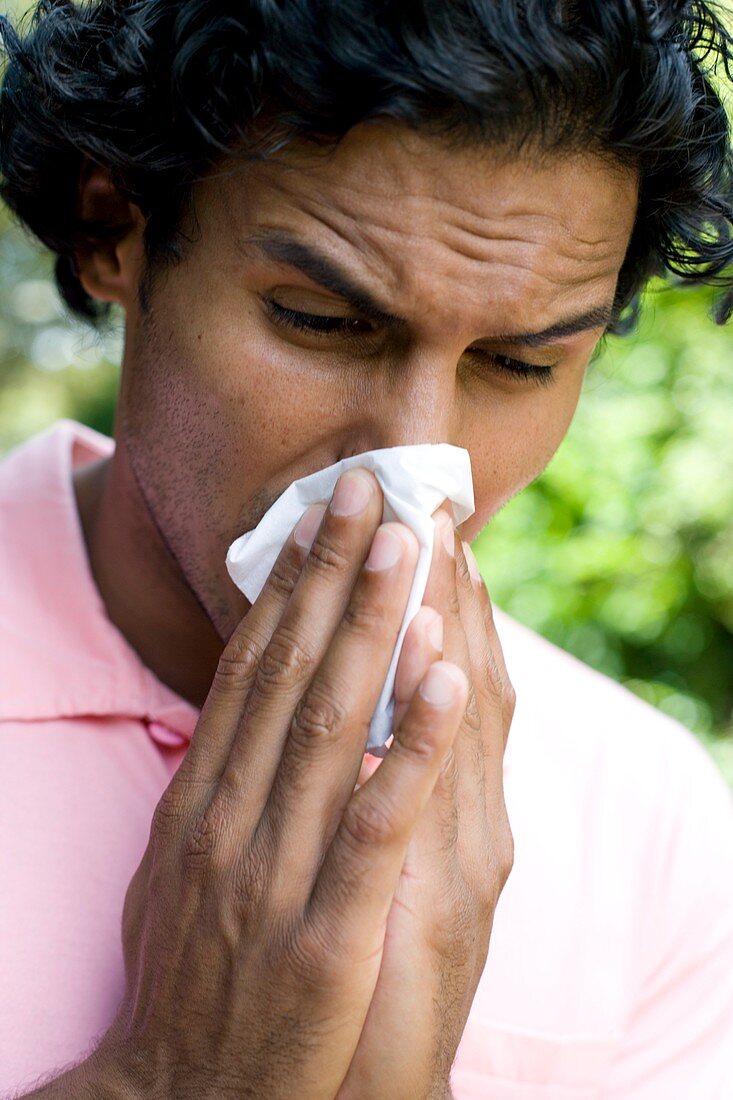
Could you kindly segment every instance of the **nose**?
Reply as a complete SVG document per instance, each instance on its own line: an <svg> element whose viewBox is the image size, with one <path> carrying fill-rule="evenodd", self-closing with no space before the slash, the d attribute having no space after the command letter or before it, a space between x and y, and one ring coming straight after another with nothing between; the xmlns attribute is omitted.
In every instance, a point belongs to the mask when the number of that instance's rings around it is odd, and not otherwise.
<svg viewBox="0 0 733 1100"><path fill-rule="evenodd" d="M402 360L390 379L380 376L363 396L363 403L352 423L352 437L349 442L349 451L353 454L368 450L411 444L444 442L460 445L460 426L459 389L457 384L455 364L449 364L436 358L431 361L424 357L419 361Z"/></svg>

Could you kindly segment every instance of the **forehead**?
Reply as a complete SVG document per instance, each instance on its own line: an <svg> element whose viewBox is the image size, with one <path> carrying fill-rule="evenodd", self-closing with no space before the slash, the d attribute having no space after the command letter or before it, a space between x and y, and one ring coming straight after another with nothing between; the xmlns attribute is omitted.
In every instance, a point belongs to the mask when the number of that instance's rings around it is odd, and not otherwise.
<svg viewBox="0 0 733 1100"><path fill-rule="evenodd" d="M292 148L283 158L217 178L211 198L228 239L242 241L265 232L287 233L322 250L391 303L395 312L407 317L427 316L443 329L462 324L462 314L491 309L499 325L523 304L531 307L537 329L553 322L561 305L595 305L612 295L633 225L637 202L636 176L595 156L566 155L543 160L528 153L515 157L490 148L470 147L456 149L393 124L356 126L336 148L325 153Z"/></svg>

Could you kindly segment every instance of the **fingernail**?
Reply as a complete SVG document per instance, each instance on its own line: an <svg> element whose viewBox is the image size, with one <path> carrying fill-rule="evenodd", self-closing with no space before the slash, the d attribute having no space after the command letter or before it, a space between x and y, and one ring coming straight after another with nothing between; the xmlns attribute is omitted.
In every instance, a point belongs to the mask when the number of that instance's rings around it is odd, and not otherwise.
<svg viewBox="0 0 733 1100"><path fill-rule="evenodd" d="M458 670L443 662L437 662L431 666L420 686L419 691L424 700L434 706L444 706L454 701L458 688Z"/></svg>
<svg viewBox="0 0 733 1100"><path fill-rule="evenodd" d="M374 537L369 555L365 564L365 568L376 571L388 569L397 563L403 553L403 543L401 538L393 531L389 527L381 526L377 531Z"/></svg>
<svg viewBox="0 0 733 1100"><path fill-rule="evenodd" d="M464 554L472 580L479 585L483 583L483 579L480 572L475 556L469 543L464 540L462 543Z"/></svg>
<svg viewBox="0 0 733 1100"><path fill-rule="evenodd" d="M455 555L455 529L451 518L446 511L442 510L437 514L442 540L447 553L452 557Z"/></svg>
<svg viewBox="0 0 733 1100"><path fill-rule="evenodd" d="M325 510L325 505L317 504L309 507L298 522L294 530L294 540L300 547L306 550L310 550L321 523Z"/></svg>
<svg viewBox="0 0 733 1100"><path fill-rule="evenodd" d="M436 612L435 617L430 623L426 630L427 637L432 647L438 652L442 653L444 633L443 622L443 617Z"/></svg>
<svg viewBox="0 0 733 1100"><path fill-rule="evenodd" d="M337 483L330 505L330 509L333 514L339 516L354 516L363 511L368 505L371 495L371 480L366 473L358 469L343 472Z"/></svg>

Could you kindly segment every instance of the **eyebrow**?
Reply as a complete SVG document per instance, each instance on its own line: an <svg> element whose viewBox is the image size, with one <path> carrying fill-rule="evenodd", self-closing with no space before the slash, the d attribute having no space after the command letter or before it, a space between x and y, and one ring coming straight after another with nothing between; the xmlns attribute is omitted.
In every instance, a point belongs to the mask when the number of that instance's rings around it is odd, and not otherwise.
<svg viewBox="0 0 733 1100"><path fill-rule="evenodd" d="M405 329L408 325L407 320L391 312L329 257L315 248L283 232L273 232L237 238L235 242L241 252L252 245L274 262L293 267L321 286L342 298L364 316L387 329ZM535 332L491 335L480 339L499 344L520 344L533 347L600 327L606 328L612 320L614 302L610 301L573 316L563 319L544 329Z"/></svg>
<svg viewBox="0 0 733 1100"><path fill-rule="evenodd" d="M257 235L238 239L237 244L241 246L253 245L273 261L294 267L317 283L342 298L366 317L387 328L406 328L408 324L406 320L391 313L377 301L371 293L359 285L338 265L323 253L299 240L279 232L265 235Z"/></svg>
<svg viewBox="0 0 733 1100"><path fill-rule="evenodd" d="M535 332L519 334L501 334L490 337L491 342L511 344L521 344L531 347L542 345L557 339L565 338L600 327L607 328L613 318L614 303L611 301L595 307L580 314L561 320L546 328Z"/></svg>

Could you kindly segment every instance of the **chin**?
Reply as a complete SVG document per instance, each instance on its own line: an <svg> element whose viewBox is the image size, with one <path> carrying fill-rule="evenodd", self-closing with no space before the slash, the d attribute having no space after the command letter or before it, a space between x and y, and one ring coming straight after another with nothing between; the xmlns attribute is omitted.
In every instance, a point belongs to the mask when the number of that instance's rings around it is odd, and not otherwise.
<svg viewBox="0 0 733 1100"><path fill-rule="evenodd" d="M212 624L224 643L228 640L245 614L250 610L251 605L244 595L237 590L227 575L226 588L218 590L216 599L212 606L207 608Z"/></svg>

